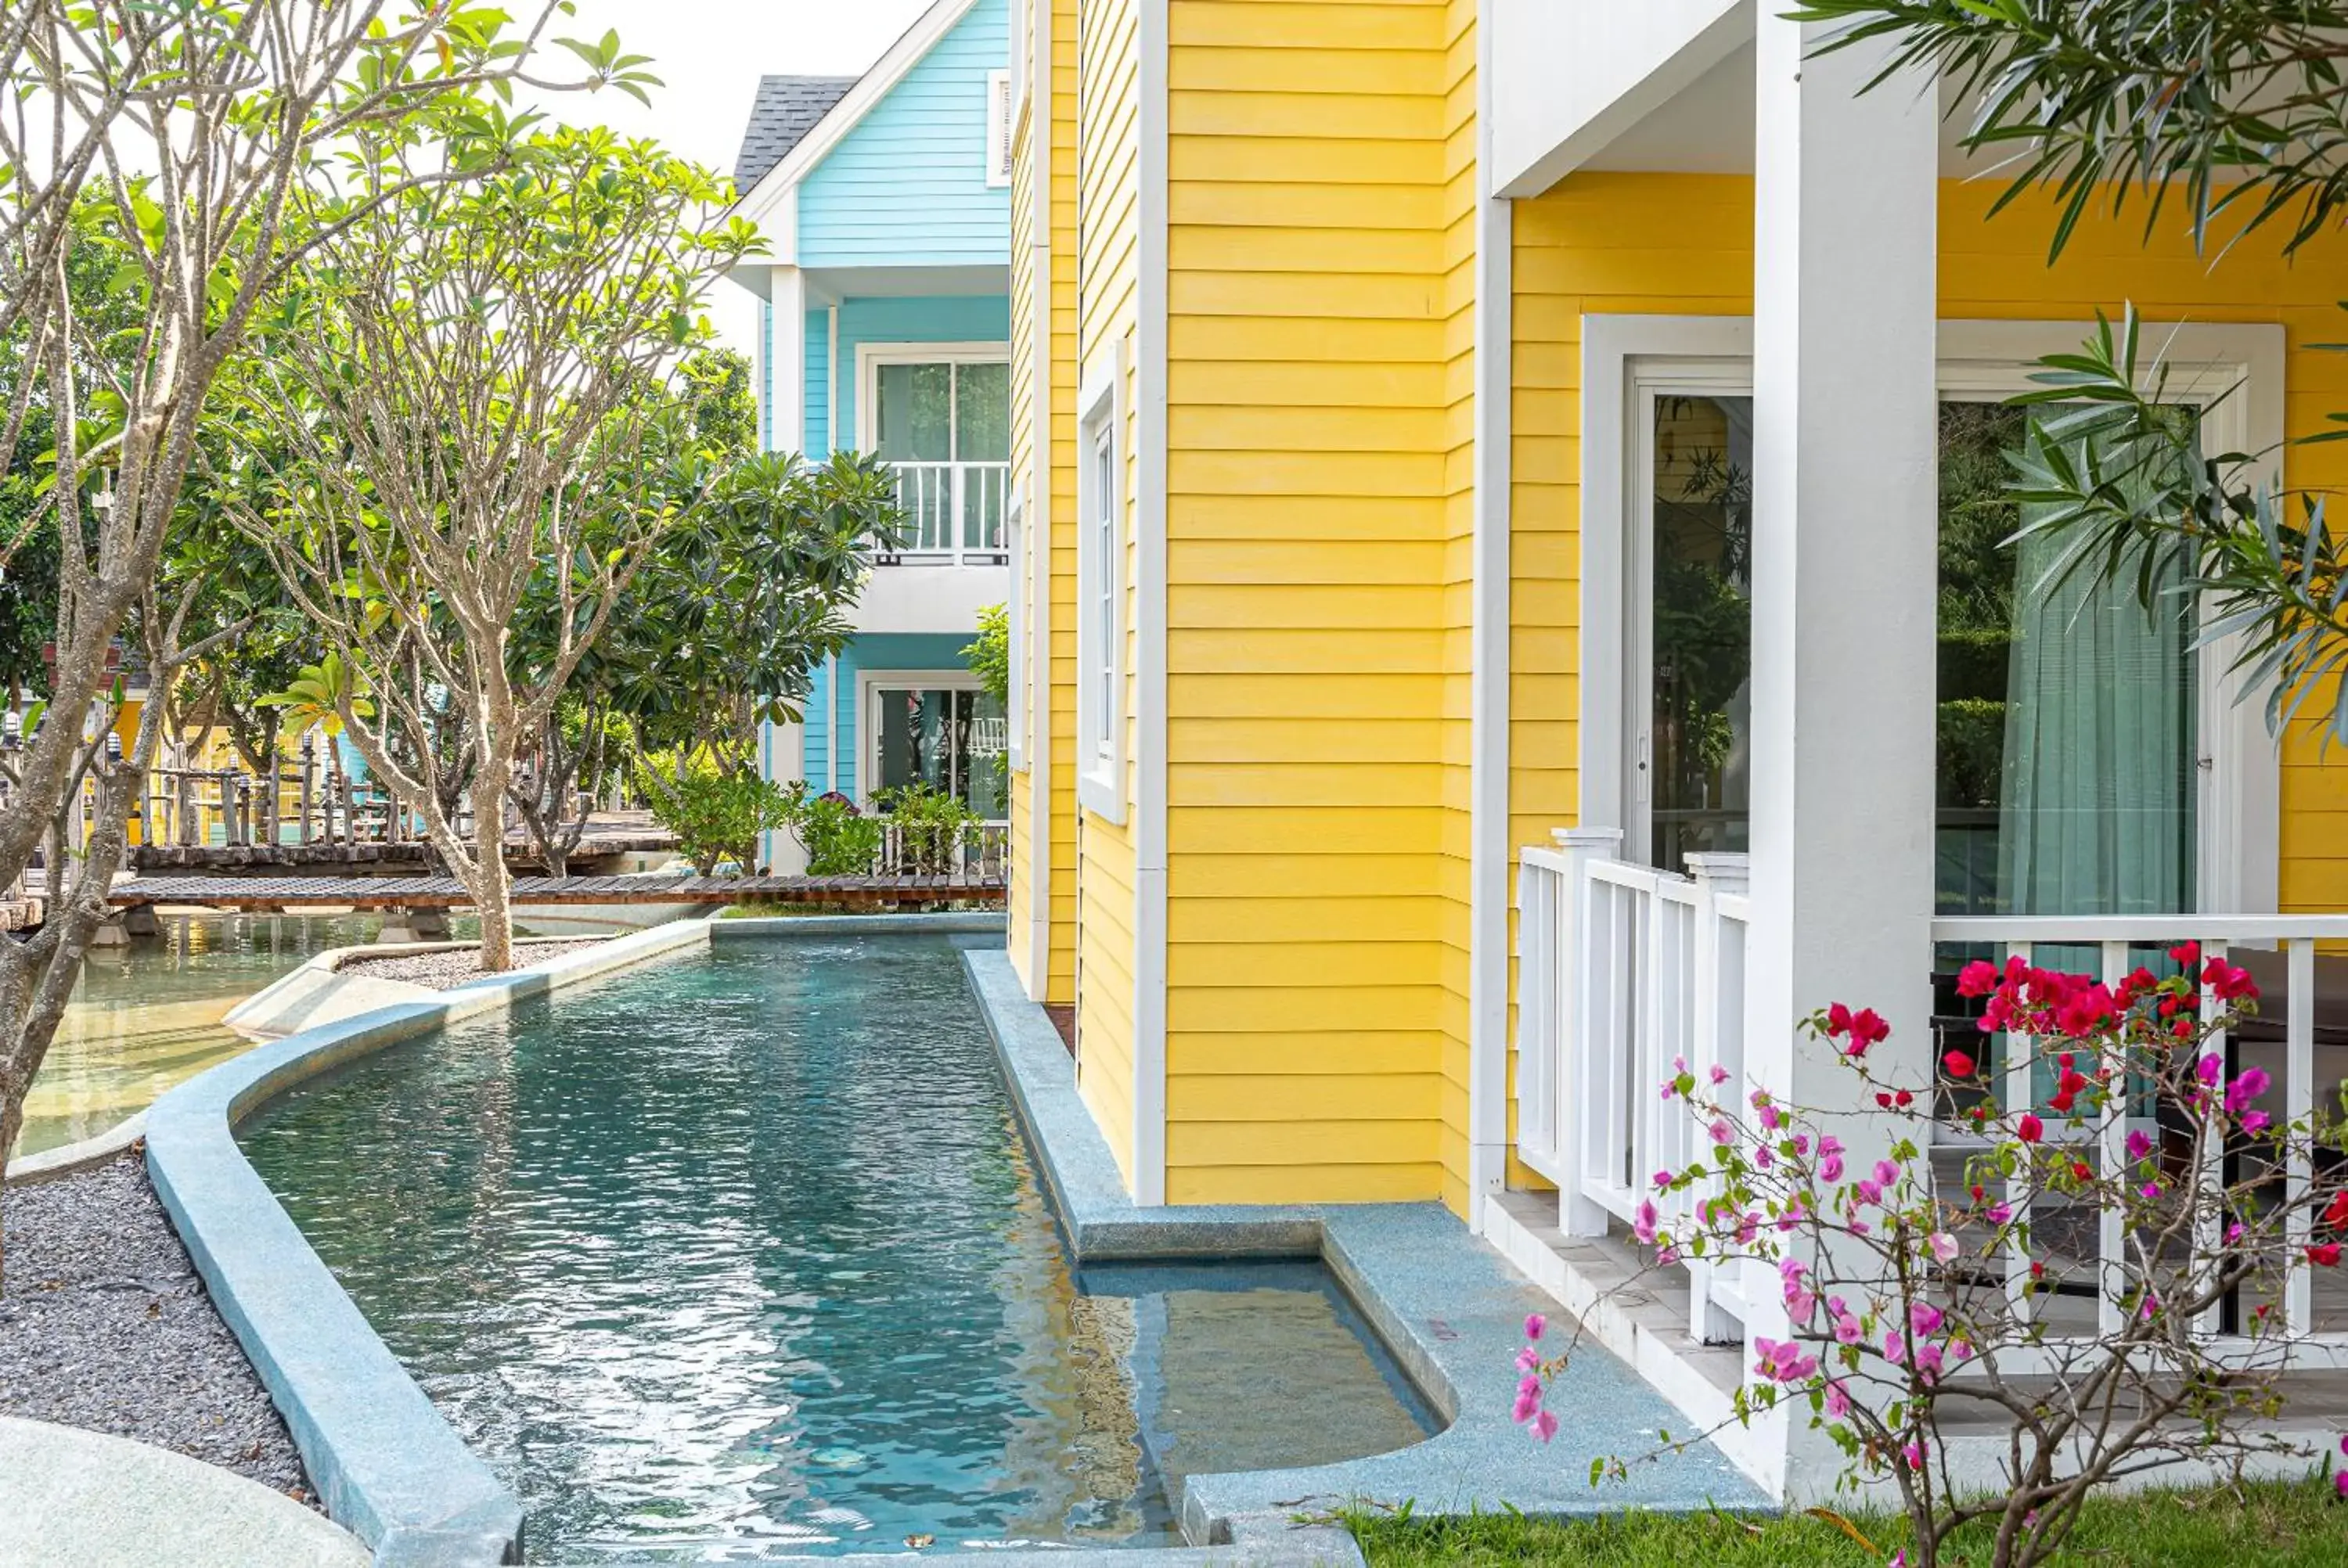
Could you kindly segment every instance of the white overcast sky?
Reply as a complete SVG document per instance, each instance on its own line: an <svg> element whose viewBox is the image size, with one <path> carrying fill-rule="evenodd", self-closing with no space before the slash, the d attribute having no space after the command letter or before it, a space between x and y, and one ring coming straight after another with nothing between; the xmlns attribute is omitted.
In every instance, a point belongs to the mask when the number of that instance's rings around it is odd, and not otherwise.
<svg viewBox="0 0 2348 1568"><path fill-rule="evenodd" d="M553 23L549 35L595 38L614 28L630 51L654 56L651 69L667 85L653 92L650 110L620 94L560 95L543 106L561 118L582 124L602 123L631 136L652 136L677 153L730 174L759 75L859 75L868 68L925 8L929 0L577 0L577 15ZM747 292L727 282L712 297L712 319L733 345L749 353L755 339L755 300ZM546 63L553 70L569 56L558 49Z"/></svg>

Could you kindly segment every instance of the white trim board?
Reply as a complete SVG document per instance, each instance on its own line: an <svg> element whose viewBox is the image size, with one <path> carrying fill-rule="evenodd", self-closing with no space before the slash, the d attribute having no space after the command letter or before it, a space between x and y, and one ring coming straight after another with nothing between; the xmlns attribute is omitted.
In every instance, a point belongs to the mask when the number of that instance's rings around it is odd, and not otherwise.
<svg viewBox="0 0 2348 1568"><path fill-rule="evenodd" d="M1627 642L1630 507L1643 486L1635 469L1644 445L1631 417L1642 388L1662 384L1694 392L1750 395L1752 323L1744 316L1591 315L1583 317L1581 487L1582 600L1579 667L1586 672L1622 670L1624 680L1586 679L1580 685L1580 826L1628 826L1626 702L1633 660ZM2280 750L2266 733L2261 708L2220 690L2229 659L2222 646L2203 652L2201 711L2216 774L2200 825L2199 913L2267 913L2278 907L2280 855ZM2212 422L2217 449L2279 455L2284 443L2284 329L2274 324L2145 323L2141 339L2168 368L2168 393L2218 403ZM2026 375L2042 354L2075 350L2096 329L2085 322L1944 320L1939 323L1938 384L1942 397L1998 397L2030 389Z"/></svg>
<svg viewBox="0 0 2348 1568"><path fill-rule="evenodd" d="M747 193L738 194L735 211L757 223L763 220L813 167L819 163L954 26L970 10L976 0L935 0L838 102ZM796 260L796 223L777 249L775 259L785 262Z"/></svg>
<svg viewBox="0 0 2348 1568"><path fill-rule="evenodd" d="M1138 17L1139 85L1138 156L1136 503L1129 519L1135 544L1135 874L1133 1052L1135 1199L1142 1206L1166 1203L1169 874L1167 689L1168 685L1168 563L1167 559L1169 120L1169 0L1141 0Z"/></svg>

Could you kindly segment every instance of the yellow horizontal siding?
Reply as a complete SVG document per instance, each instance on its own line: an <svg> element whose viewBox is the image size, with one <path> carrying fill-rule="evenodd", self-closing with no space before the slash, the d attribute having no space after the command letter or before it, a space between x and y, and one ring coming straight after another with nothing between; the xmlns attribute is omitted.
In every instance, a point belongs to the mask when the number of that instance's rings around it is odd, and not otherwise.
<svg viewBox="0 0 2348 1568"><path fill-rule="evenodd" d="M1168 1189L1174 1202L1429 1198L1446 1194L1445 1081L1460 1051L1465 878L1446 874L1447 856L1465 854L1464 806L1465 688L1444 678L1466 668L1451 534L1464 529L1449 318L1464 307L1446 241L1447 142L1461 0L1295 5L1169 0L1168 364Z"/></svg>

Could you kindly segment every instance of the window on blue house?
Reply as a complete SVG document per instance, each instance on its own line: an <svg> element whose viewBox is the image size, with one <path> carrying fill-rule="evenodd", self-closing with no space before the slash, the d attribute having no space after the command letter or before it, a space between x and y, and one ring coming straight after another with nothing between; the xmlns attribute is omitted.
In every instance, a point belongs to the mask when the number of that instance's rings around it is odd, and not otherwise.
<svg viewBox="0 0 2348 1568"><path fill-rule="evenodd" d="M874 449L897 473L909 553L930 555L1003 554L1009 493L1009 401L1007 364L1000 360L887 360L875 366L872 384Z"/></svg>

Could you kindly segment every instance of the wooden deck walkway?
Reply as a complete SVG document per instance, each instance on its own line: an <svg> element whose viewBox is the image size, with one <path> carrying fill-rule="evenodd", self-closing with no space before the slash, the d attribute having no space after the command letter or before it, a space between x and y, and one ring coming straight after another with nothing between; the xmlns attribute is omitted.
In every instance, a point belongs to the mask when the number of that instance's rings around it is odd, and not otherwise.
<svg viewBox="0 0 2348 1568"><path fill-rule="evenodd" d="M799 876L516 876L510 897L515 905L699 904L771 903L867 908L944 902L1001 904L1006 885L1000 876L818 877ZM181 905L237 908L328 906L366 909L444 907L470 905L470 897L455 878L443 876L143 876L116 884L108 897L116 907Z"/></svg>

